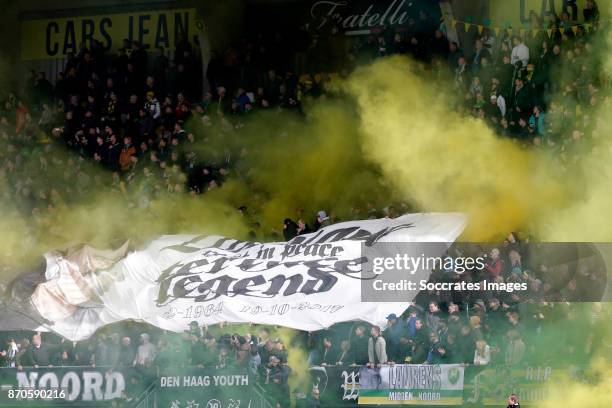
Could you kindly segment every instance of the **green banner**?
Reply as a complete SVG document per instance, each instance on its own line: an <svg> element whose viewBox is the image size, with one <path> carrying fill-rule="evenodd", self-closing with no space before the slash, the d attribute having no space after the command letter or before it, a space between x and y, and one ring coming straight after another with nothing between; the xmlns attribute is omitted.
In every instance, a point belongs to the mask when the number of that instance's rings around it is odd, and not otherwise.
<svg viewBox="0 0 612 408"><path fill-rule="evenodd" d="M466 373L464 399L466 404L475 404L487 406L499 406L503 404L509 394L513 393L517 395L522 405L538 406L538 404L547 399L551 390L550 386L565 379L576 377L584 370L579 367L573 367L527 366L519 367L497 366L478 367L474 366L467 368ZM577 378L571 381L578 381Z"/></svg>
<svg viewBox="0 0 612 408"><path fill-rule="evenodd" d="M254 384L254 378L248 375L245 369L221 369L188 367L179 369L165 369L160 372L157 382L157 402L159 407L181 407L235 408L248 407L251 403L252 391Z"/></svg>
<svg viewBox="0 0 612 408"><path fill-rule="evenodd" d="M464 367L458 364L436 365L409 365L385 365L380 368L369 368L365 367L360 370L360 383L358 404L397 405L462 405L463 398Z"/></svg>

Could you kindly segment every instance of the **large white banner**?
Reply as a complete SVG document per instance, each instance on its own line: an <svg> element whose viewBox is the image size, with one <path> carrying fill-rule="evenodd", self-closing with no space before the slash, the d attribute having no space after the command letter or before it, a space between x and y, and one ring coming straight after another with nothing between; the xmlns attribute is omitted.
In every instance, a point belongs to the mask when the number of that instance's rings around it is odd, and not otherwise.
<svg viewBox="0 0 612 408"><path fill-rule="evenodd" d="M143 321L167 330L184 331L191 321L209 325L222 322L273 324L309 331L326 328L341 321L362 320L382 326L388 313L402 313L413 298L407 297L405 302L361 302L360 267L368 260L362 256L361 245L372 245L377 242L452 242L464 229L466 219L461 213L406 214L398 218L347 222L331 225L310 234L298 236L288 242L266 243L248 242L217 236L176 235L159 237L142 249L126 254L126 247L113 251L98 251L88 246L69 253L47 253L46 281L38 285L32 296L32 305L45 323L42 328L52 330L71 340L85 339L103 325L126 319Z"/></svg>

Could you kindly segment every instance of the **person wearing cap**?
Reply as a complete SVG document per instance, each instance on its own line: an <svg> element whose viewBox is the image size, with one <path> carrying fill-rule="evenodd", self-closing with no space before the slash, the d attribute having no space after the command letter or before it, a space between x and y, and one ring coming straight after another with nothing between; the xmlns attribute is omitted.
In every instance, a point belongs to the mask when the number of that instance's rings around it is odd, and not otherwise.
<svg viewBox="0 0 612 408"><path fill-rule="evenodd" d="M402 360L400 353L400 344L403 334L408 331L403 322L399 319L395 313L391 313L386 317L388 325L383 335L387 343L387 347L388 357L390 361L398 362Z"/></svg>
<svg viewBox="0 0 612 408"><path fill-rule="evenodd" d="M260 371L259 382L263 387L266 392L276 404L280 404L282 407L288 400L283 402L283 397L286 393L286 384L288 376L286 372L280 364L280 359L274 355L270 355L268 359L268 363L260 367Z"/></svg>
<svg viewBox="0 0 612 408"><path fill-rule="evenodd" d="M328 226L332 224L330 217L327 214L325 210L320 210L317 214L317 216L316 223L318 227L316 228L319 229Z"/></svg>
<svg viewBox="0 0 612 408"><path fill-rule="evenodd" d="M280 363L280 359L274 355L270 355L268 358L268 363L264 366L262 371L263 377L263 384L267 385L277 383L279 382L280 372L279 367Z"/></svg>

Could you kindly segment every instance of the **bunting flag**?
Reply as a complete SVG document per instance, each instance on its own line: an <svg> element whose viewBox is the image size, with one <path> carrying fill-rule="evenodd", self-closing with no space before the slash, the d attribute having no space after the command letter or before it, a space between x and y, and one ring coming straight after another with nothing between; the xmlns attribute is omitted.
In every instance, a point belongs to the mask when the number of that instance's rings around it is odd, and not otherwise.
<svg viewBox="0 0 612 408"><path fill-rule="evenodd" d="M486 19L483 24L479 24L473 23L471 17L467 17L465 21L454 19L451 20L451 25L454 29L458 23L463 25L465 33L468 33L472 27L476 27L478 35L482 35L486 26L490 28L498 38L502 30L505 30L508 36L513 36L515 33L524 38L530 34L535 39L539 33L545 30L549 38L551 38L554 32L558 30L562 34L569 30L571 30L575 36L579 33L581 27L583 27L583 32L590 33L595 28L593 23L581 23L575 24L570 27L554 27L543 29L545 28L528 28L527 24L520 28L514 28L510 26L510 22L504 22L503 27L491 25L491 20ZM611 19L604 21L612 21Z"/></svg>

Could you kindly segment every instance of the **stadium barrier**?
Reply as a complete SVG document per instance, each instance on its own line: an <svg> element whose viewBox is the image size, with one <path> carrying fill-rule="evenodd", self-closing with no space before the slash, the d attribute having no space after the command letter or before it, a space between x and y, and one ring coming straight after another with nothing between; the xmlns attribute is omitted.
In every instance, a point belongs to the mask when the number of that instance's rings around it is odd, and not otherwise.
<svg viewBox="0 0 612 408"><path fill-rule="evenodd" d="M274 406L267 390L258 384L254 376L248 375L245 369L235 368L220 369L191 367L177 368L164 368L145 370L128 367L51 367L39 368L25 367L20 371L14 368L0 368L0 407L14 406L93 407L108 406L113 399L124 399L123 405L140 408L203 406L213 408L238 408L244 406L267 408ZM428 365L404 365L384 366L380 369L372 369L361 366L316 366L308 368L312 382L293 395L297 404L305 403L313 386L318 388L321 401L324 406L344 407L362 405L387 404L454 406L500 406L509 393L517 393L524 407L546 399L550 390L548 386L569 378L576 381L584 377L584 368L579 366L552 367L546 366L521 366L513 367L502 365L477 366L452 364L446 365Z"/></svg>

